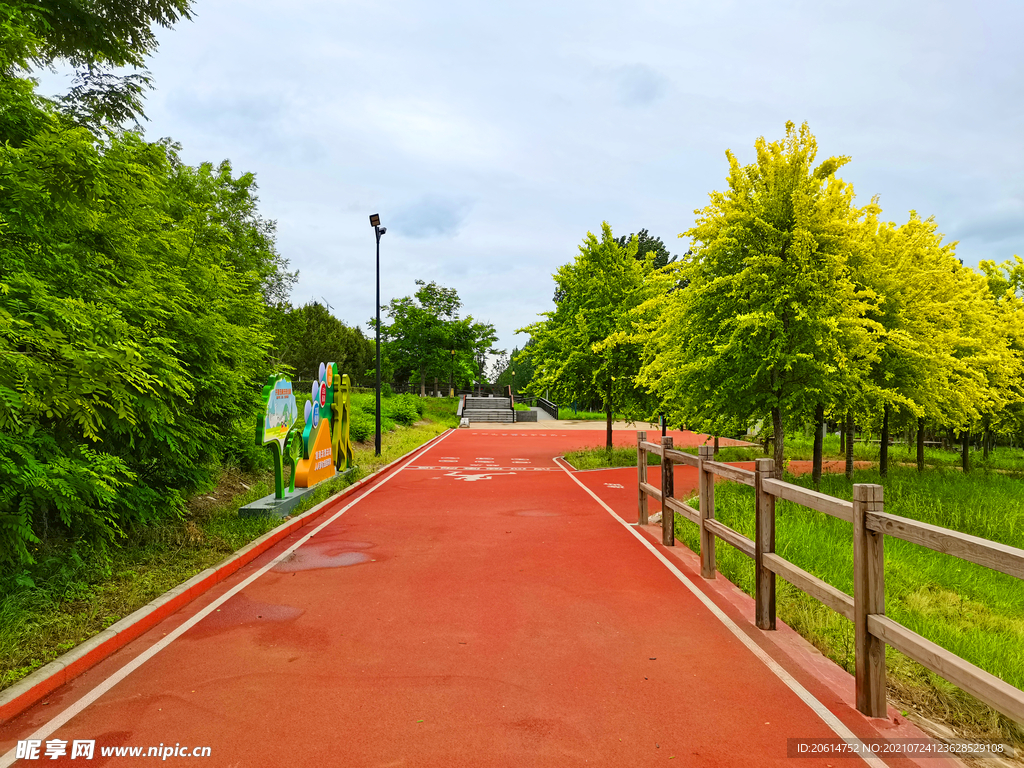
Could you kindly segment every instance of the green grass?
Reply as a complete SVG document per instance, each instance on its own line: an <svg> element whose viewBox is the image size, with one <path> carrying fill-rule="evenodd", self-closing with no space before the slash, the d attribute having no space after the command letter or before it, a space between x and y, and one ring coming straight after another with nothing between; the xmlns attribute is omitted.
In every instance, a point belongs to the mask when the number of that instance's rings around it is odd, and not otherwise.
<svg viewBox="0 0 1024 768"><path fill-rule="evenodd" d="M581 410L574 412L572 408L561 406L558 410L558 418L561 420L595 420L606 421L606 414L602 412L585 411Z"/></svg>
<svg viewBox="0 0 1024 768"><path fill-rule="evenodd" d="M0 690L9 686L162 594L216 563L284 522L276 518L239 518L237 508L273 492L273 474L265 471L250 476L226 469L217 489L210 488L189 501L187 518L131 532L118 546L105 553L81 543L55 542L37 552L38 565L28 571L6 577L1 584L5 596L0 599ZM457 400L424 398L424 415L432 421L397 427L382 436L382 457L375 457L372 444L354 445L356 472L328 481L307 496L294 514L299 514L367 474L411 451L459 422L455 415Z"/></svg>
<svg viewBox="0 0 1024 768"><path fill-rule="evenodd" d="M456 428L460 425L457 413L459 398L434 398L421 398L423 409L423 416L438 424L441 424L449 428Z"/></svg>
<svg viewBox="0 0 1024 768"><path fill-rule="evenodd" d="M637 466L637 449L630 447L613 447L612 449L600 448L584 448L579 450L567 452L564 457L576 470L583 470L616 467ZM648 454L648 465L655 465L660 464L660 457L653 454Z"/></svg>
<svg viewBox="0 0 1024 768"><path fill-rule="evenodd" d="M886 615L1018 688L1024 688L1024 581L895 538L885 537ZM1024 548L1024 480L995 473L961 473L939 469L920 474L914 469L894 466L884 481L874 469L854 472L854 482L883 484L887 512ZM777 553L848 594L852 594L852 525L788 502L777 502ZM1022 744L1024 731L889 647L887 651L891 692L932 712L948 709L947 720L971 732L998 734ZM780 579L778 583L778 616L847 670L853 672L853 624ZM751 538L754 534L753 489L732 482L716 485L716 518ZM754 594L753 561L721 541L715 547L719 572L749 594ZM842 475L824 475L820 490L839 498L852 499L852 484ZM677 515L677 536L694 551L699 551L698 528ZM808 476L786 479L810 486Z"/></svg>
<svg viewBox="0 0 1024 768"><path fill-rule="evenodd" d="M970 469L993 469L1005 471L1024 473L1024 448L997 447L989 456L988 460L983 459L983 451L971 449L969 453ZM813 438L798 434L786 436L785 454L788 459L811 460L813 456ZM934 447L925 447L925 464L931 467L960 467L961 455L957 452ZM893 464L911 464L916 466L917 454L915 445L908 447L904 441L889 446L889 461ZM858 461L869 461L878 462L880 455L880 444L854 441L854 459ZM839 437L835 435L826 435L823 446L823 453L826 458L842 458L839 449Z"/></svg>
<svg viewBox="0 0 1024 768"><path fill-rule="evenodd" d="M565 453L565 458L575 469L582 470L617 467L635 466L637 461L637 448L627 446L625 447L613 447L610 451L602 447L589 447ZM722 447L715 460L725 462L751 461L765 455L760 449L739 447ZM648 452L647 459L649 465L660 465L660 456ZM697 455L699 450L695 447L682 447L679 451Z"/></svg>

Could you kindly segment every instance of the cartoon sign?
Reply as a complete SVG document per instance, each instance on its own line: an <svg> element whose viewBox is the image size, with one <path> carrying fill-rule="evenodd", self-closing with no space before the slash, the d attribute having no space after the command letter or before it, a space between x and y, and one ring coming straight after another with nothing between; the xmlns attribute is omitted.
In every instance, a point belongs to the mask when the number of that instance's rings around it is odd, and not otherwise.
<svg viewBox="0 0 1024 768"><path fill-rule="evenodd" d="M283 447L284 440L289 430L298 418L298 410L291 382L284 378L276 378L271 385L271 391L267 400L263 420L263 434L262 445L276 440Z"/></svg>
<svg viewBox="0 0 1024 768"><path fill-rule="evenodd" d="M256 445L270 447L273 457L275 473L275 497L281 499L285 498L283 465L286 454L286 444L296 437L293 426L298 418L298 409L291 382L285 377L276 374L270 376L263 389L264 413L257 419L256 436Z"/></svg>
<svg viewBox="0 0 1024 768"><path fill-rule="evenodd" d="M353 456L349 439L350 403L350 381L348 375L338 375L336 363L320 364L317 381L313 382L310 391L310 402L306 404L306 419L302 432L303 458L297 463L294 475L295 486L310 487L335 475L338 470L351 467Z"/></svg>
<svg viewBox="0 0 1024 768"><path fill-rule="evenodd" d="M291 382L280 374L271 375L263 389L264 411L257 421L256 443L270 448L274 457L275 477L275 498L285 499L284 462L292 466L288 491L294 491L295 487L310 487L352 466L353 455L349 439L350 407L350 381L348 375L339 375L336 363L320 364L317 379L308 390L310 399L304 403L304 422L300 430L296 423L300 414Z"/></svg>

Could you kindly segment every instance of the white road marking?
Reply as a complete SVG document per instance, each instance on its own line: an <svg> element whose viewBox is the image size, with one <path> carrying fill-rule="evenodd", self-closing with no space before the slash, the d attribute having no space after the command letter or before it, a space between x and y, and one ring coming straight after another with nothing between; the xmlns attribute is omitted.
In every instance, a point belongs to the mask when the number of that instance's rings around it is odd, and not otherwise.
<svg viewBox="0 0 1024 768"><path fill-rule="evenodd" d="M569 470L563 458L559 456L554 459L556 463L562 462L564 472L663 563L709 610L736 637L815 713L838 736L855 747L859 757L870 751L851 730L748 636L700 589L631 525L627 523ZM876 768L889 768L884 761L876 757L861 757L867 764Z"/></svg>
<svg viewBox="0 0 1024 768"><path fill-rule="evenodd" d="M513 475L517 474L514 470L507 472L494 472L482 473L464 474L460 472L449 472L443 475L431 479L439 480L445 477L452 477L456 479L468 482L472 482L480 480L491 480L494 475Z"/></svg>
<svg viewBox="0 0 1024 768"><path fill-rule="evenodd" d="M533 472L546 471L562 471L560 467L555 466L551 467L539 467L520 465L515 465L506 467L492 466L477 466L473 465L465 466L441 465L432 466L430 465L409 465L403 469L414 470L453 471L453 470L474 472L487 471L499 471L503 473Z"/></svg>
<svg viewBox="0 0 1024 768"><path fill-rule="evenodd" d="M215 610L278 564L360 501L396 476L413 461L411 456L408 462L374 485L288 548L259 570L225 593L87 693L80 699L44 724L25 739L34 740L44 740L128 676ZM0 768L8 768L16 761L16 745L0 758ZM455 432L451 430L435 441L439 443ZM428 443L421 447L428 449L433 445Z"/></svg>

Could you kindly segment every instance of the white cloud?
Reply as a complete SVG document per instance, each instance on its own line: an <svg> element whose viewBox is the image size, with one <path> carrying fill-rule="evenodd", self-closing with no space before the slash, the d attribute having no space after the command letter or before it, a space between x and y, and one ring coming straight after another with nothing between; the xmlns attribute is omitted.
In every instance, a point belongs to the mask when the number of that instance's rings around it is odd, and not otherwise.
<svg viewBox="0 0 1024 768"><path fill-rule="evenodd" d="M551 306L552 272L573 257L586 232L608 220L620 235L646 228L678 253L686 246L674 237L688 228L710 191L724 187L726 147L749 163L756 137L779 138L786 120L808 121L819 142L820 156L852 155L842 175L854 183L861 201L880 193L886 217L901 222L911 208L937 218L939 230L964 239L958 252L970 264L1020 253L1019 180L1024 172L1024 50L1015 37L1024 24L1024 6L1015 1L865 0L822 3L817 0L631 1L482 3L466 0L429 4L400 0L315 1L287 6L260 0L202 0L193 22L158 32L162 47L150 64L158 91L149 96L150 137L173 136L189 162L230 158L236 170L257 173L263 215L279 220L279 248L302 273L295 301L325 296L345 321L363 324L373 312L374 241L366 216L377 211L390 231L381 244L383 299L413 292L415 279L437 280L458 289L468 313L497 325L503 346L523 345L512 333Z"/></svg>

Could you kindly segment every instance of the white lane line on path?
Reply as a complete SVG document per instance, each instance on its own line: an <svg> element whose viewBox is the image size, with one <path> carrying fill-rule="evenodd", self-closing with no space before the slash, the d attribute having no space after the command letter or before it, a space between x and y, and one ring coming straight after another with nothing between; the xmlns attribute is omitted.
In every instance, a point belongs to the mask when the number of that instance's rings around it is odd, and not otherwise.
<svg viewBox="0 0 1024 768"><path fill-rule="evenodd" d="M864 761L874 768L889 768L884 761L876 757L862 757L870 751L848 727L748 636L700 589L631 525L624 520L567 469L568 463L560 456L553 459L560 464L567 475L594 499L668 568L711 612L736 637L789 688L823 720L836 735L853 746Z"/></svg>
<svg viewBox="0 0 1024 768"><path fill-rule="evenodd" d="M44 740L162 650L208 615L287 557L314 536L371 493L382 486L408 466L416 457L410 457L406 463L374 485L284 551L269 563L227 592L98 685L69 707L44 724L26 739L35 740ZM0 768L8 768L16 761L16 745L0 758ZM455 432L451 430L417 449L416 454L423 453Z"/></svg>

